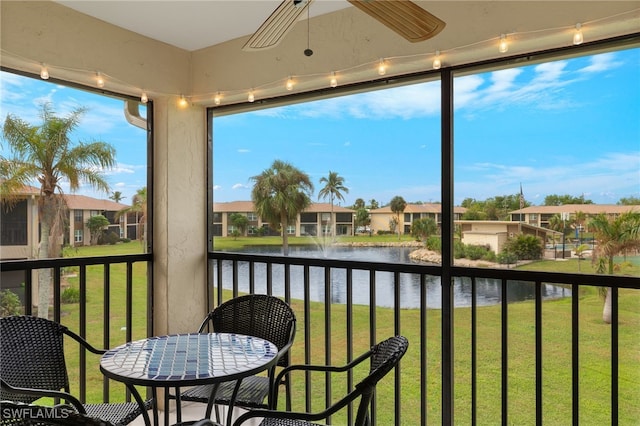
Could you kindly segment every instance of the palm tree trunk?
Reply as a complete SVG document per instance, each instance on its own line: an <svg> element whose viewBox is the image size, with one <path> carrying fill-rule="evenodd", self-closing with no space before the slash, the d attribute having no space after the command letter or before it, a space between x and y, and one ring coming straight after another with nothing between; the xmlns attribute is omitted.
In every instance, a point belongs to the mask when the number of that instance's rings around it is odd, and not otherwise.
<svg viewBox="0 0 640 426"><path fill-rule="evenodd" d="M49 250L50 236L52 217L52 207L50 202L46 198L43 200L41 230L40 235L40 245L38 255L38 259L47 259L49 256ZM38 272L38 306L37 313L39 317L48 318L51 278L51 269L40 269Z"/></svg>
<svg viewBox="0 0 640 426"><path fill-rule="evenodd" d="M281 218L282 233L283 245L283 255L287 257L289 252L288 247L288 236L287 232L288 222L286 215L282 215Z"/></svg>
<svg viewBox="0 0 640 426"><path fill-rule="evenodd" d="M612 292L610 287L606 287L606 292L605 301L603 309L603 321L608 324L611 324L612 318Z"/></svg>

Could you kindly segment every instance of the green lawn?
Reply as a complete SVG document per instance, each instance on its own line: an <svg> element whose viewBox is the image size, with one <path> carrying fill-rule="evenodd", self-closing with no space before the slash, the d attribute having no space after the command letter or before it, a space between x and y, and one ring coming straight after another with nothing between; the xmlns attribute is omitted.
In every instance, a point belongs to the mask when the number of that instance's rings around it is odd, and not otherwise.
<svg viewBox="0 0 640 426"><path fill-rule="evenodd" d="M610 414L610 327L601 321L602 302L595 289L587 288L580 295L580 425L607 425ZM543 310L543 396L545 424L569 424L571 417L571 300L544 301ZM535 424L535 355L534 304L530 302L509 304L508 391L509 423L517 425ZM640 290L620 290L619 360L620 370L620 425L637 425L640 417L640 341ZM501 306L478 307L477 353L478 359L478 424L499 424L501 394L500 337ZM407 309L401 312L400 331L410 340L410 348L402 363L402 423L408 425L418 424L420 409L420 311ZM455 312L455 424L469 424L471 395L470 380L471 351L470 308L457 308ZM428 422L438 424L440 420L440 310L428 310L427 315L427 392ZM92 267L88 269L89 307L88 340L102 347L102 267ZM111 315L112 320L111 347L123 343L124 299L124 266L113 266L111 273L112 278ZM331 305L331 326L332 364L344 363L346 355L346 312L345 305ZM322 303L311 302L310 324L311 356L314 363L324 363L325 331L324 325L325 307ZM134 269L135 290L134 313L134 339L145 335L146 306L145 265L137 265ZM353 346L356 355L369 347L369 307L356 305L353 310L354 334ZM393 416L393 373L380 383L378 389L378 425L391 424ZM142 249L138 242L119 245L81 248L73 255L88 256L120 253L139 253ZM298 316L298 335L292 351L293 362L304 362L304 312L302 302L295 300L292 304ZM375 334L380 340L394 333L394 315L391 309L377 308ZM96 357L89 357L89 401L101 401L102 381ZM577 259L563 262L547 261L526 265L526 269L539 268L556 271L577 272ZM312 385L315 396L313 409L319 409L324 402L324 376L314 376ZM63 322L77 330L78 304L64 306ZM116 383L111 385L111 401L121 399L123 386ZM345 382L338 380L331 386L336 397L345 393ZM303 394L303 378L294 376L294 396ZM303 399L294 397L294 408L304 409ZM72 375L72 391L77 392L77 376ZM581 261L580 266L583 273L590 261ZM344 418L334 418L334 424L344 424ZM70 352L69 361L76 362L76 357ZM262 242L271 238L250 238ZM235 244L230 238L224 243ZM72 346L67 348L71 352L77 349ZM72 277L69 284L76 285Z"/></svg>

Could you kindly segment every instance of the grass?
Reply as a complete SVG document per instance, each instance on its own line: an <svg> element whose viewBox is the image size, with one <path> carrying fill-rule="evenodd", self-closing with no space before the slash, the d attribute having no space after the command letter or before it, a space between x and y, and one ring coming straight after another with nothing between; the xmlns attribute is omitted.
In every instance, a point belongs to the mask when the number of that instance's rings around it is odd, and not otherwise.
<svg viewBox="0 0 640 426"><path fill-rule="evenodd" d="M610 327L601 321L602 301L595 288L585 288L581 294L579 307L580 329L580 424L597 425L610 423ZM543 424L571 424L571 300L544 301L543 310ZM535 350L534 305L531 301L508 305L508 386L509 424L526 425L535 423ZM477 406L478 424L499 424L501 404L501 309L499 305L478 308L477 351ZM620 425L637 425L640 415L640 340L640 291L621 289L619 303ZM420 364L420 310L401 310L399 329L410 341L410 348L402 362L401 379L402 424L410 425L419 424L421 371ZM471 401L471 310L459 307L454 313L455 377L454 393L456 424L469 424ZM331 364L342 364L346 357L346 306L331 305L331 338L326 339L324 303L311 302L310 319L311 357L313 363L325 364L325 341L331 341ZM439 423L441 414L440 343L440 310L428 310L426 315L427 353L426 385L427 423ZM103 267L90 267L87 271L89 321L87 325L89 340L97 346L103 347L102 324ZM124 343L124 332L120 330L124 320L124 266L111 266L111 347ZM146 316L146 266L141 264L134 267L134 339L144 337ZM369 349L370 313L368 306L353 306L353 346L355 355ZM377 424L384 425L393 423L393 373L379 384L377 394ZM81 247L74 255L89 256L142 252L140 244L134 242L118 246ZM375 312L375 336L379 340L395 333L393 309L377 308ZM89 357L88 401L99 402L102 396L102 377L98 369L98 357ZM304 313L302 301L295 300L291 303L298 316L297 344L292 349L292 362L303 363ZM536 262L522 267L530 270L535 268L564 272L577 272L577 260ZM320 410L324 403L324 375L312 378L313 410ZM63 322L77 331L78 305L64 305ZM304 410L304 401L294 396L304 394L303 377L293 377L294 409ZM345 393L346 381L338 380L331 383L334 399ZM124 386L112 383L111 401L122 400ZM70 363L77 362L73 345L67 348ZM77 392L78 376L74 373L71 378L72 392ZM332 423L345 424L345 418L337 416ZM225 243L231 246L242 240L229 238ZM589 261L581 261L580 268L584 273ZM272 238L250 238L264 243ZM72 277L69 284L77 285Z"/></svg>

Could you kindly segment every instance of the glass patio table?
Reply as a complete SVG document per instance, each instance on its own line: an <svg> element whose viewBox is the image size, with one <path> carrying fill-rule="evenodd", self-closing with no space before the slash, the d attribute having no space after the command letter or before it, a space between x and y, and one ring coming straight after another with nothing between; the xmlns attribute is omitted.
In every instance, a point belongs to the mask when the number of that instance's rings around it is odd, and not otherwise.
<svg viewBox="0 0 640 426"><path fill-rule="evenodd" d="M255 337L230 333L189 333L152 337L127 343L108 351L101 357L100 370L105 376L130 386L147 386L153 389L153 412L154 424L158 424L157 388L165 388L165 407L164 424L168 425L169 388L176 388L176 411L179 419L181 415L179 387L213 384L234 380L240 381L245 377L251 376L268 369L276 362L277 347L269 341ZM231 423L233 404L232 400L227 413L227 424ZM150 419L147 412L143 411L145 424L150 425Z"/></svg>

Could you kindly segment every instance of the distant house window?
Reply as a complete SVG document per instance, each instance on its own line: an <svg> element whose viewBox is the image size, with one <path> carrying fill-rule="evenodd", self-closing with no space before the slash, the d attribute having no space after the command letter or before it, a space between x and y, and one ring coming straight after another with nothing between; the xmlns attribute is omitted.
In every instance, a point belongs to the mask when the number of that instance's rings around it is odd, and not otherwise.
<svg viewBox="0 0 640 426"><path fill-rule="evenodd" d="M92 210L91 209L90 214L91 217L96 216L100 214L100 212L96 210Z"/></svg>
<svg viewBox="0 0 640 426"><path fill-rule="evenodd" d="M79 243L81 243L83 240L83 231L81 230L75 230L74 233L74 242Z"/></svg>
<svg viewBox="0 0 640 426"><path fill-rule="evenodd" d="M293 225L288 225L287 228L287 234L290 235L295 235L295 226Z"/></svg>
<svg viewBox="0 0 640 426"><path fill-rule="evenodd" d="M214 212L213 215L213 221L214 223L218 223L222 222L222 213L218 212Z"/></svg>
<svg viewBox="0 0 640 426"><path fill-rule="evenodd" d="M13 245L27 245L27 201L23 200L14 205L10 210L6 209L4 205L0 207L0 222L1 236L0 245L12 246Z"/></svg>
<svg viewBox="0 0 640 426"><path fill-rule="evenodd" d="M77 209L75 210L74 211L74 221L77 222L83 222L83 210L79 210Z"/></svg>
<svg viewBox="0 0 640 426"><path fill-rule="evenodd" d="M307 213L302 213L300 214L301 222L304 223L317 223L317 215L316 213L312 213L306 212Z"/></svg>
<svg viewBox="0 0 640 426"><path fill-rule="evenodd" d="M411 214L409 213L405 213L404 216L404 222L406 223L410 223L412 222L411 218Z"/></svg>
<svg viewBox="0 0 640 426"><path fill-rule="evenodd" d="M250 221L258 221L258 216L257 214L253 212L249 212L248 214L247 212L247 219Z"/></svg>
<svg viewBox="0 0 640 426"><path fill-rule="evenodd" d="M352 213L336 213L336 222L339 223L351 223L352 221Z"/></svg>

